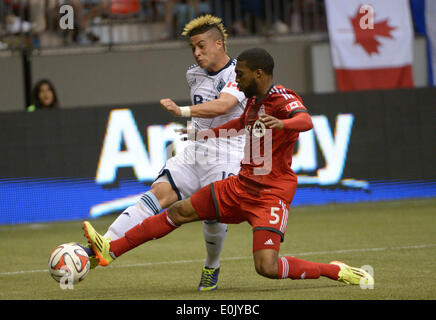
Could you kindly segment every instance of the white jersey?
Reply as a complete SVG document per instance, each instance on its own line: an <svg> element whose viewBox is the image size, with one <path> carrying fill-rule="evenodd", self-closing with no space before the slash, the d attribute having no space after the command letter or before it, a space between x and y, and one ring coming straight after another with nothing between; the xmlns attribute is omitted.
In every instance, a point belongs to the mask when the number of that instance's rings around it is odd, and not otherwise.
<svg viewBox="0 0 436 320"><path fill-rule="evenodd" d="M209 139L205 141L190 142L181 152L168 159L155 182L169 182L177 194L179 200L190 196L200 188L239 172L240 168L240 163L243 157L245 140L244 134L228 139ZM210 73L196 65L189 68L187 72L187 79L190 89L192 104L200 104L217 98L222 91L231 94L237 98L238 102L227 114L211 118L192 118L193 127L199 130L203 130L219 126L233 119L240 117L244 110L247 100L244 94L238 90L235 81L236 75L234 71L236 60L230 59L229 63L218 72Z"/></svg>
<svg viewBox="0 0 436 320"><path fill-rule="evenodd" d="M235 81L236 75L234 70L236 63L236 59L230 59L228 63L219 71L211 73L197 65L191 66L187 72L187 80L190 90L191 101L194 105L217 99L221 92L229 93L237 98L238 102L228 113L212 118L202 118L192 117L192 123L193 127L198 130L203 130L217 127L233 119L240 117L245 108L247 100L243 92L239 91ZM230 152L243 152L245 140L243 136L239 136L229 139L212 139L205 142L200 142L200 144L205 144L209 148L214 147L218 149L224 149L223 143L225 143L225 148Z"/></svg>

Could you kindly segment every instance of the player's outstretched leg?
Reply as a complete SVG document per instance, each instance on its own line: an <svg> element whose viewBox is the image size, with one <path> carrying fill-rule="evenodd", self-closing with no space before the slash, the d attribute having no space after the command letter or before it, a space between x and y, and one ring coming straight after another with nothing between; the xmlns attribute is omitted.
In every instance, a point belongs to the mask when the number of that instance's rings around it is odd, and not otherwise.
<svg viewBox="0 0 436 320"><path fill-rule="evenodd" d="M95 254L99 260L99 265L103 266L107 266L118 257L126 252L131 250L144 243L154 239L158 239L165 236L183 224L194 221L200 220L195 210L192 206L189 198L177 202L160 214L151 217L127 231L124 236L116 240L111 241L98 234L90 223L86 221L82 224L85 231L85 235L90 243Z"/></svg>
<svg viewBox="0 0 436 320"><path fill-rule="evenodd" d="M200 291L207 291L216 290L218 287L218 278L220 270L220 256L225 239L227 231L227 225L222 223L205 221L203 223L203 231L207 252L207 256L202 271L200 282L198 289Z"/></svg>
<svg viewBox="0 0 436 320"><path fill-rule="evenodd" d="M177 200L177 195L169 183L163 182L158 182L153 184L151 190L144 193L136 204L125 209L110 226L102 238L103 238L109 241L119 239L130 229L144 220L159 213L162 210L160 202L161 200L165 206L170 204ZM85 245L77 244L80 246L87 252L91 263L91 269L93 269L99 265L99 259L94 253L91 245Z"/></svg>
<svg viewBox="0 0 436 320"><path fill-rule="evenodd" d="M348 284L357 285L374 285L374 279L368 272L363 269L359 268L351 267L342 262L338 261L333 261L329 263L340 267L340 270L338 274L338 281Z"/></svg>

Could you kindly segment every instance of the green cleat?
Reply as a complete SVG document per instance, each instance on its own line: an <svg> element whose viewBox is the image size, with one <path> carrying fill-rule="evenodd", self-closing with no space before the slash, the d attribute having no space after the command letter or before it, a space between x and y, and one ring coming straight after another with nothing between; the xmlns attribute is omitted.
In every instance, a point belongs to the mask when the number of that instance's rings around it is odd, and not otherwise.
<svg viewBox="0 0 436 320"><path fill-rule="evenodd" d="M338 281L348 284L355 285L367 285L369 286L374 285L374 279L369 273L364 270L360 268L351 267L342 262L338 261L333 261L329 264L334 264L340 267L340 270L338 274Z"/></svg>
<svg viewBox="0 0 436 320"><path fill-rule="evenodd" d="M96 257L94 258L98 259L98 265L103 266L108 266L115 259L110 253L110 239L106 239L97 232L87 220L83 224L84 233L85 237L87 237L92 249L94 252Z"/></svg>
<svg viewBox="0 0 436 320"><path fill-rule="evenodd" d="M220 268L209 268L204 266L202 272L200 283L198 287L198 291L209 291L218 289L217 285Z"/></svg>

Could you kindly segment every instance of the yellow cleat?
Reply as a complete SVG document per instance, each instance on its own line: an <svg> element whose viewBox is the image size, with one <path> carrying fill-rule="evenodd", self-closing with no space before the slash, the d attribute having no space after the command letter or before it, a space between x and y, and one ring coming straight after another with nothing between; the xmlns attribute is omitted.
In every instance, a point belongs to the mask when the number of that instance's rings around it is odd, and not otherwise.
<svg viewBox="0 0 436 320"><path fill-rule="evenodd" d="M85 232L84 234L88 239L88 241L98 260L98 264L101 266L108 266L114 259L110 252L110 239L105 238L98 233L88 221L84 221L83 224L83 228Z"/></svg>
<svg viewBox="0 0 436 320"><path fill-rule="evenodd" d="M338 261L333 261L329 263L339 266L340 268L338 275L339 276L338 281L348 284L357 285L374 286L374 278L366 271L360 268L351 267L342 262Z"/></svg>

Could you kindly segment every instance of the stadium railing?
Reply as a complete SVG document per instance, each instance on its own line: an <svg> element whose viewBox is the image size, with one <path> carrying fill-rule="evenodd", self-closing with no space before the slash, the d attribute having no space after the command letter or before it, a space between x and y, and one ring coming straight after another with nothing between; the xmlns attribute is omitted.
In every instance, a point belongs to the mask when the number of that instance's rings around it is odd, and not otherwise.
<svg viewBox="0 0 436 320"><path fill-rule="evenodd" d="M304 34L318 32L327 32L324 4L323 0L182 0L71 0L66 2L58 0L0 0L0 50L5 49L13 50L101 45L109 47L119 44L147 43L178 39L185 23L198 15L209 13L222 17L231 36L262 36L267 37L281 35ZM74 26L72 30L61 28L60 22L65 13L60 13L61 3L71 4L74 12ZM85 31L79 16L91 16L87 23L88 27ZM109 4L105 11L98 7L105 1Z"/></svg>

